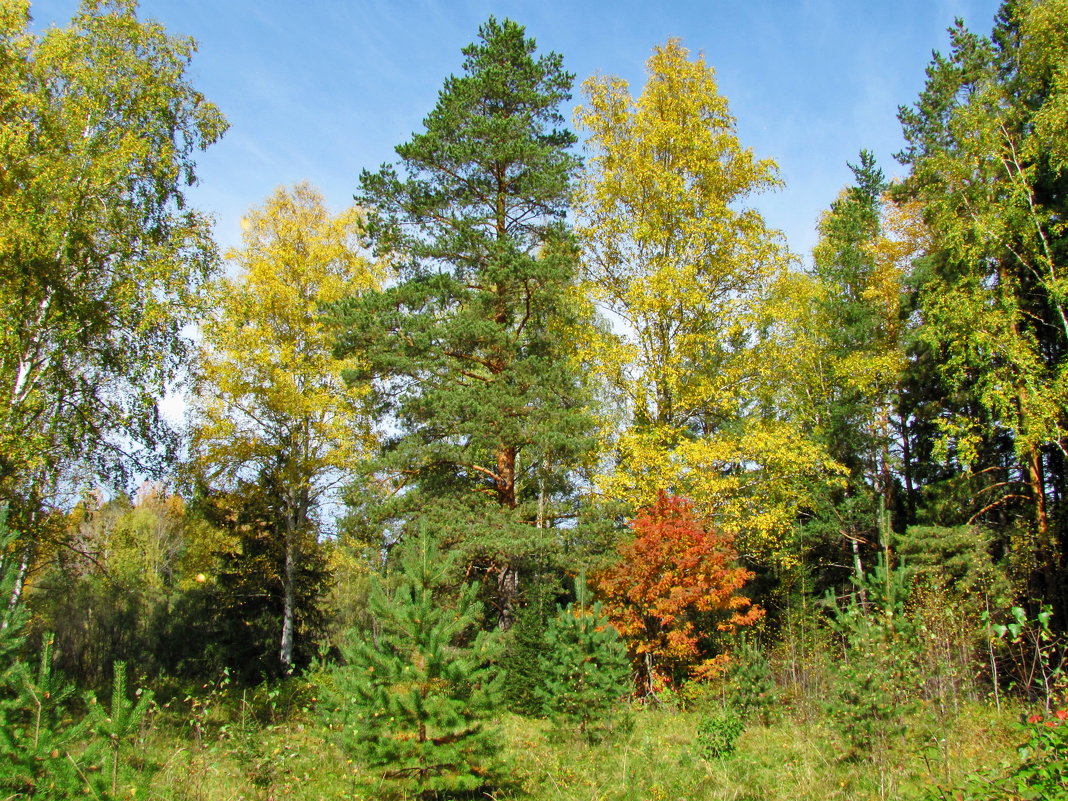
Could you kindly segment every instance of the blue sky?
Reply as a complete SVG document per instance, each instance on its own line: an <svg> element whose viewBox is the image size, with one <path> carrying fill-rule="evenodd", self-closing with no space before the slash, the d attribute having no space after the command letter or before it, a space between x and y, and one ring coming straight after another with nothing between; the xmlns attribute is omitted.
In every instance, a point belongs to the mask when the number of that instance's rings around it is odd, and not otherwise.
<svg viewBox="0 0 1068 801"><path fill-rule="evenodd" d="M933 50L947 47L946 29L958 15L976 32L989 33L999 2L992 0L687 0L676 2L515 0L141 0L140 14L161 20L170 32L195 37L200 47L191 69L195 84L225 112L232 126L224 140L198 158L201 183L191 194L194 203L216 217L216 235L223 248L240 244L239 217L280 185L307 179L322 189L335 210L351 203L360 170L394 159L393 146L406 141L432 107L446 75L460 71L460 48L474 39L479 25L491 14L520 21L543 50L560 52L578 84L592 74L615 74L629 81L636 95L644 80L644 64L653 46L675 36L715 68L721 91L729 100L743 144L779 163L785 189L753 200L772 225L784 231L793 251L808 260L819 215L851 177L845 162L854 161L860 148L872 149L889 176L903 173L891 157L902 145L896 107L916 101ZM35 27L67 23L77 6L76 0L31 0Z"/></svg>

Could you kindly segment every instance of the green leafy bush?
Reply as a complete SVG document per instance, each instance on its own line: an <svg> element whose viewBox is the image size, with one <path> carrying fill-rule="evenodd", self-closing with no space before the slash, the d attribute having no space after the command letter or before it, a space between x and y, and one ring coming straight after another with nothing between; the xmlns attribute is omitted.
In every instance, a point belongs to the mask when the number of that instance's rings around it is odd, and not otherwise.
<svg viewBox="0 0 1068 801"><path fill-rule="evenodd" d="M939 785L929 788L923 797L928 801L944 801L949 798L958 801L1001 801L1006 798L1015 801L1068 801L1068 709L1060 709L1049 715L1038 713L1030 715L1024 725L1028 739L1018 748L1019 762L1013 767L1003 766L999 769L988 768L971 772L964 780L948 786Z"/></svg>
<svg viewBox="0 0 1068 801"><path fill-rule="evenodd" d="M1028 740L1020 749L1021 763L1012 774L1011 785L1021 799L1043 799L1047 801L1068 801L1068 709L1061 709L1046 717L1035 713L1028 720Z"/></svg>
<svg viewBox="0 0 1068 801"><path fill-rule="evenodd" d="M700 721L697 730L697 743L700 756L709 761L728 757L734 753L737 740L744 728L744 723L741 717L731 709L722 709L703 716Z"/></svg>

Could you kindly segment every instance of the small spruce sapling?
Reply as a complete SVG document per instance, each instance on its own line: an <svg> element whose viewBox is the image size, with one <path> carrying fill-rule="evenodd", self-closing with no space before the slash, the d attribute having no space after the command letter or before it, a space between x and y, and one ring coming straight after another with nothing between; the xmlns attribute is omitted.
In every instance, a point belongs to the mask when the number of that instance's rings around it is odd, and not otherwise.
<svg viewBox="0 0 1068 801"><path fill-rule="evenodd" d="M732 661L728 673L726 700L728 707L733 710L744 720L758 716L766 722L769 710L776 702L777 694L770 663L759 647L743 637L732 657Z"/></svg>
<svg viewBox="0 0 1068 801"><path fill-rule="evenodd" d="M825 599L833 613L830 624L843 640L844 658L838 665L828 701L828 710L848 739L854 756L866 755L882 770L892 742L905 734L904 714L911 708L919 689L915 655L915 624L904 611L909 589L909 572L903 567L889 568L881 555L872 572L855 581L858 591L844 607L839 607L832 596ZM867 608L856 599L859 594L867 599Z"/></svg>
<svg viewBox="0 0 1068 801"><path fill-rule="evenodd" d="M593 728L610 729L621 698L631 691L629 660L625 645L598 602L590 605L584 576L580 576L576 585L577 602L562 608L550 622L544 637L544 651L538 661L543 679L537 693L542 703L543 711L560 725L577 727L582 734L589 736Z"/></svg>
<svg viewBox="0 0 1068 801"><path fill-rule="evenodd" d="M514 626L506 633L506 644L501 663L504 675L503 696L509 711L536 718L542 714L542 702L538 691L544 680L541 656L545 648L544 639L546 630L555 613L557 606L555 599L560 589L556 576L551 574L533 579L524 592L526 603L516 611Z"/></svg>
<svg viewBox="0 0 1068 801"><path fill-rule="evenodd" d="M495 756L498 750L495 734L484 724L497 703L500 683L493 664L499 650L497 632L476 631L482 605L476 601L477 585L464 584L451 602L442 591L451 573L453 559L440 553L425 531L401 547L400 583L391 594L380 580L375 582L368 603L375 622L374 631L352 632L341 650L346 663L334 671L328 693L342 725L342 747L391 782L398 792L425 795L473 791L490 784L497 768Z"/></svg>

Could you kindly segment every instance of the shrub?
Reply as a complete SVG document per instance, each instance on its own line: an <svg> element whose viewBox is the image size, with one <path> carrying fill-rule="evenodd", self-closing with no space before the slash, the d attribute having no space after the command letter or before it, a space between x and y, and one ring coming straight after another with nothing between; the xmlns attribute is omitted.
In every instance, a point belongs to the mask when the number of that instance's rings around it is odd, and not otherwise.
<svg viewBox="0 0 1068 801"><path fill-rule="evenodd" d="M1028 740L1020 749L1021 763L1012 774L1011 783L1016 793L1023 799L1044 799L1048 801L1065 801L1068 797L1068 709L1061 709L1046 717L1036 713L1028 718Z"/></svg>
<svg viewBox="0 0 1068 801"><path fill-rule="evenodd" d="M697 742L700 756L709 761L728 757L734 753L737 740L744 728L744 723L741 717L732 710L727 709L716 711L701 717L697 730Z"/></svg>
<svg viewBox="0 0 1068 801"><path fill-rule="evenodd" d="M721 641L741 627L750 626L763 617L765 611L740 592L754 574L738 564L732 534L716 529L698 515L690 501L661 492L654 506L640 511L631 524L635 538L620 548L618 562L593 577L597 591L605 600L609 617L627 643L641 678L638 689L640 695L656 694L667 686L677 688L687 679L706 680L718 677L729 660Z"/></svg>
<svg viewBox="0 0 1068 801"><path fill-rule="evenodd" d="M955 799L962 801L1000 801L1005 798L1023 801L1068 801L1068 709L1060 709L1049 715L1037 713L1030 716L1024 724L1028 738L1018 749L1020 761L1013 769L975 771L956 786L946 787L938 786L929 788L924 797L928 801Z"/></svg>

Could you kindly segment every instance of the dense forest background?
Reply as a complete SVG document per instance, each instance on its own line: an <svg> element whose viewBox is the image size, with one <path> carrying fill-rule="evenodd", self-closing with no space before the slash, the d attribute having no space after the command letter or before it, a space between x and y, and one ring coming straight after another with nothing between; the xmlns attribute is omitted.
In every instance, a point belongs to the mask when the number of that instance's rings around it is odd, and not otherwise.
<svg viewBox="0 0 1068 801"><path fill-rule="evenodd" d="M350 208L332 212L311 184L281 187L244 218L242 246L220 254L207 218L185 203L198 154L226 133L226 119L189 81L193 44L138 16L133 0L88 1L69 26L32 34L25 1L0 4L0 488L4 510L0 639L0 784L9 798L446 796L569 797L781 797L784 765L810 766L793 797L1057 798L1066 793L1065 699L1068 279L1060 274L1068 248L1068 2L1006 0L989 36L955 23L948 54L934 54L920 98L900 108L906 178L892 182L860 142L851 183L827 203L810 269L800 263L751 203L782 184L775 164L744 147L711 66L673 39L654 48L643 88L603 75L581 83L513 21L489 18L394 163L361 173ZM160 399L177 388L187 393L187 424L176 428L159 413ZM619 742L643 750L647 774L617 773ZM749 751L747 772L729 760L758 728L766 752ZM515 768L521 751L553 768ZM680 759L671 779L654 765Z"/></svg>

